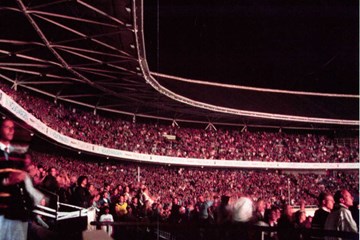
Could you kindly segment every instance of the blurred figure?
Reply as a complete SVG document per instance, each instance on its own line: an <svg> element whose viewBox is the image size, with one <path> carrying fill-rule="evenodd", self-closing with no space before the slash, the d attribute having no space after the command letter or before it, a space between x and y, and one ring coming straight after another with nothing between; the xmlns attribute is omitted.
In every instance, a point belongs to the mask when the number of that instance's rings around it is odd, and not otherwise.
<svg viewBox="0 0 360 240"><path fill-rule="evenodd" d="M208 219L209 215L208 212L208 208L209 208L213 205L213 201L207 200L205 202L205 199L203 195L199 195L198 200L198 201L196 204L197 210L198 208L198 219L200 223L208 223Z"/></svg>
<svg viewBox="0 0 360 240"><path fill-rule="evenodd" d="M294 218L294 224L295 228L301 228L299 229L306 228L306 219L307 219L305 211L299 210L296 213L295 211Z"/></svg>
<svg viewBox="0 0 360 240"><path fill-rule="evenodd" d="M130 205L132 217L133 215L136 219L139 218L140 215L141 205L140 205L137 197L133 197L131 202Z"/></svg>
<svg viewBox="0 0 360 240"><path fill-rule="evenodd" d="M113 216L110 214L110 210L108 206L105 206L104 209L104 214L101 215L99 221L102 222L114 222ZM113 227L109 225L102 226L102 229L106 232L107 232L109 236L112 236L113 232Z"/></svg>
<svg viewBox="0 0 360 240"><path fill-rule="evenodd" d="M77 186L72 197L73 204L80 207L84 208L88 208L91 207L91 195L87 188L88 180L87 176L80 176L77 181ZM87 229L88 222L88 218L86 215L85 217L81 217L77 219L76 226L77 224L77 229L83 230Z"/></svg>
<svg viewBox="0 0 360 240"><path fill-rule="evenodd" d="M287 204L285 204L283 210L283 212L281 216L278 221L278 236L279 240L297 239L297 235L294 232L295 227L294 220L293 212L293 208L291 205Z"/></svg>
<svg viewBox="0 0 360 240"><path fill-rule="evenodd" d="M234 203L233 208L233 221L236 222L248 222L251 220L253 212L253 205L252 200L246 197L241 197Z"/></svg>
<svg viewBox="0 0 360 240"><path fill-rule="evenodd" d="M231 207L230 209L229 201L230 197L225 195L223 195L222 197L221 195L221 200L220 204L215 211L215 220L217 224L226 224L231 222L232 216Z"/></svg>
<svg viewBox="0 0 360 240"><path fill-rule="evenodd" d="M251 220L255 223L261 222L265 222L265 212L266 206L264 200L260 198L261 199L258 199L256 203L256 207L255 211L253 215L253 220Z"/></svg>
<svg viewBox="0 0 360 240"><path fill-rule="evenodd" d="M179 219L177 223L181 223L184 224L189 222L189 220L188 216L186 212L186 208L183 206L182 205L179 209Z"/></svg>
<svg viewBox="0 0 360 240"><path fill-rule="evenodd" d="M99 201L99 204L101 208L105 206L111 207L110 206L109 193L107 191L103 191L101 194L101 197Z"/></svg>
<svg viewBox="0 0 360 240"><path fill-rule="evenodd" d="M252 218L254 209L252 200L249 198L245 197L241 197L237 200L236 200L233 206L233 221L235 225L237 225L235 232L231 234L234 239L249 239L254 233L250 232L250 228L249 230L248 225L249 224Z"/></svg>
<svg viewBox="0 0 360 240"><path fill-rule="evenodd" d="M64 203L70 203L70 193L68 190L68 188L69 186L65 175L61 174L59 174L56 178L58 186L57 195L58 193L59 198L59 202Z"/></svg>
<svg viewBox="0 0 360 240"><path fill-rule="evenodd" d="M267 215L265 219L266 219L266 223L270 226L272 227L276 227L278 224L278 218L279 220L278 213L278 208L274 207L273 207L269 210L271 211L268 211Z"/></svg>
<svg viewBox="0 0 360 240"><path fill-rule="evenodd" d="M353 218L355 221L357 225L359 231L359 219L360 221L359 214L359 195L358 197L357 195L356 200L354 200L353 206L348 209L351 211Z"/></svg>
<svg viewBox="0 0 360 240"><path fill-rule="evenodd" d="M9 119L5 119L0 124L0 207L0 240L26 240L28 233L28 223L34 204L39 204L43 197L41 193L33 187L32 181L27 173L24 171L25 167L25 157L22 153L17 153L11 143L13 139L15 131L15 125L13 121Z"/></svg>
<svg viewBox="0 0 360 240"><path fill-rule="evenodd" d="M110 206L111 202L111 193L110 195L111 186L110 184L105 182L104 185L104 190L102 191L106 192L106 195L107 201L104 202L107 202Z"/></svg>
<svg viewBox="0 0 360 240"><path fill-rule="evenodd" d="M88 180L89 179L85 176L80 176L77 181L77 186L73 195L73 204L80 207L86 208L90 207L90 203L91 197L90 193L87 188Z"/></svg>
<svg viewBox="0 0 360 240"><path fill-rule="evenodd" d="M120 220L120 221L124 219L127 213L127 209L128 205L125 201L125 196L121 194L118 200L115 205L115 212L118 220Z"/></svg>
<svg viewBox="0 0 360 240"><path fill-rule="evenodd" d="M55 167L50 167L48 171L48 175L45 178L42 183L42 187L47 190L53 193L57 193L59 186L56 178L57 176L57 171Z"/></svg>
<svg viewBox="0 0 360 240"><path fill-rule="evenodd" d="M278 223L278 220L280 216L278 216L278 210L280 210L276 207L271 207L269 211L266 212L265 221L268 225L268 226L273 227L277 227ZM270 240L274 240L278 239L276 230L272 232L269 232L267 237L265 238Z"/></svg>
<svg viewBox="0 0 360 240"><path fill-rule="evenodd" d="M180 206L178 198L174 197L172 203L170 213L171 211L169 218L169 222L172 223L178 223L180 220L180 211L179 211L181 206Z"/></svg>

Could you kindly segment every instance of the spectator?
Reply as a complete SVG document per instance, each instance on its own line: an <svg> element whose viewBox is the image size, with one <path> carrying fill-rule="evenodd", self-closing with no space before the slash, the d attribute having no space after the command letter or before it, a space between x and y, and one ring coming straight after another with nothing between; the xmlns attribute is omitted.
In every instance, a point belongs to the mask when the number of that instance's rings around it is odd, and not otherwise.
<svg viewBox="0 0 360 240"><path fill-rule="evenodd" d="M295 212L294 217L295 228L302 229L306 228L306 223L307 223L306 221L307 219L305 211L301 210L299 210Z"/></svg>
<svg viewBox="0 0 360 240"><path fill-rule="evenodd" d="M325 229L328 230L333 230L351 232L358 232L357 226L355 222L349 209L353 204L353 198L351 194L350 194L348 190L342 189L344 190L339 190L335 193L334 197L335 203L335 207L334 209L328 216L325 223ZM331 238L325 238L328 239L333 239Z"/></svg>
<svg viewBox="0 0 360 240"><path fill-rule="evenodd" d="M359 219L360 221L359 216L359 196L357 196L357 200L354 200L353 206L349 208L352 214L353 218L355 221L357 225L358 231L359 229Z"/></svg>
<svg viewBox="0 0 360 240"><path fill-rule="evenodd" d="M99 201L100 208L104 208L102 207L106 206L110 207L109 193L107 191L103 191L101 194L101 197Z"/></svg>
<svg viewBox="0 0 360 240"><path fill-rule="evenodd" d="M267 216L265 217L266 221L267 224L272 227L276 227L278 224L278 218L279 220L278 214L278 210L280 210L276 207L272 207L267 213Z"/></svg>
<svg viewBox="0 0 360 240"><path fill-rule="evenodd" d="M133 215L135 218L139 218L140 217L141 207L138 201L138 198L137 197L133 197L130 205L132 217Z"/></svg>
<svg viewBox="0 0 360 240"><path fill-rule="evenodd" d="M0 122L0 170L0 193L1 191L0 200L0 240L27 240L28 223L32 209L34 204L39 204L43 197L43 195L33 187L32 182L28 174L24 170L24 157L22 154L16 153L16 149L11 144L15 131L15 125L13 121L9 119L6 119Z"/></svg>
<svg viewBox="0 0 360 240"><path fill-rule="evenodd" d="M251 199L247 197L239 197L241 198L237 199L233 206L233 215L232 213L234 223L236 224L236 230L230 235L234 236L234 239L250 239L253 234L254 234L248 227L252 218L254 209L253 207L253 203Z"/></svg>
<svg viewBox="0 0 360 240"><path fill-rule="evenodd" d="M319 196L319 203L320 207L319 209L315 211L313 220L312 221L312 226L313 228L324 229L325 222L329 214L332 210L334 206L334 200L333 196L329 193L326 193L322 192Z"/></svg>
<svg viewBox="0 0 360 240"><path fill-rule="evenodd" d="M170 212L171 212L169 217L169 221L172 223L178 223L180 220L180 212L181 204L180 206L178 198L174 197L174 199L173 199Z"/></svg>
<svg viewBox="0 0 360 240"><path fill-rule="evenodd" d="M224 225L230 223L232 219L232 214L229 202L230 197L225 195L224 194L221 198L220 205L216 208L215 213L215 219L216 223L221 225L224 224Z"/></svg>
<svg viewBox="0 0 360 240"><path fill-rule="evenodd" d="M57 176L57 171L55 167L50 167L47 175L44 179L42 183L42 187L47 190L53 193L57 193L59 188L59 186L56 178Z"/></svg>
<svg viewBox="0 0 360 240"><path fill-rule="evenodd" d="M283 212L279 220L278 221L278 236L279 240L296 239L298 239L298 235L294 232L295 227L293 211L293 207L291 205L287 204L285 206L284 204Z"/></svg>
<svg viewBox="0 0 360 240"><path fill-rule="evenodd" d="M105 206L104 209L104 214L101 215L99 221L102 222L114 222L113 216L110 214L110 210L108 206ZM110 236L112 236L113 232L113 227L110 225L105 225L107 226L102 226L102 229Z"/></svg>
<svg viewBox="0 0 360 240"><path fill-rule="evenodd" d="M86 208L90 207L90 204L91 196L87 188L88 178L89 177L84 176L80 176L77 181L77 186L73 195L73 201L74 205L81 207Z"/></svg>
<svg viewBox="0 0 360 240"><path fill-rule="evenodd" d="M196 204L196 205L198 209L198 218L201 223L208 223L209 214L208 213L208 209L213 205L213 201L209 200L204 201L206 200L205 199L203 195L199 195L198 200L198 201Z"/></svg>
<svg viewBox="0 0 360 240"><path fill-rule="evenodd" d="M117 203L116 201L115 208L115 212L118 220L120 220L120 221L124 219L128 212L127 209L128 205L126 201L125 203L125 197L124 195L120 195L120 196Z"/></svg>
<svg viewBox="0 0 360 240"><path fill-rule="evenodd" d="M256 207L255 212L254 212L252 221L256 223L261 222L265 222L265 208L266 206L264 200L260 198L261 199L258 199L256 203Z"/></svg>
<svg viewBox="0 0 360 240"><path fill-rule="evenodd" d="M235 203L233 207L233 221L235 222L246 223L250 221L253 215L253 205L252 200L246 197L240 197Z"/></svg>

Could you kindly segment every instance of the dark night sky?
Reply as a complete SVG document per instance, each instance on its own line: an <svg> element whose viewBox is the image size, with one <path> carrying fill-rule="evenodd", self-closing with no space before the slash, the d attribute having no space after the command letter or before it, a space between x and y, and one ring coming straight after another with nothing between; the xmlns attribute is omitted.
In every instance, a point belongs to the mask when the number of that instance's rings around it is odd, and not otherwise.
<svg viewBox="0 0 360 240"><path fill-rule="evenodd" d="M146 52L151 71L189 78L249 86L295 90L326 92L348 93L357 94L359 87L359 57L358 52L359 34L358 1L354 0L320 1L307 1L259 0L245 1L161 0L156 1L144 1Z"/></svg>

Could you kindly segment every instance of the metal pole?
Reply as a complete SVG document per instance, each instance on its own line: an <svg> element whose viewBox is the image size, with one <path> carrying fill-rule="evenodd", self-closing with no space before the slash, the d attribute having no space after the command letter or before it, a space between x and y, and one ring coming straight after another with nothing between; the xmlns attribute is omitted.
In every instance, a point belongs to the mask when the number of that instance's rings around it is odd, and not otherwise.
<svg viewBox="0 0 360 240"><path fill-rule="evenodd" d="M137 181L140 182L140 168L138 165L137 170Z"/></svg>
<svg viewBox="0 0 360 240"><path fill-rule="evenodd" d="M289 204L291 204L290 193L290 180L288 177L288 198Z"/></svg>

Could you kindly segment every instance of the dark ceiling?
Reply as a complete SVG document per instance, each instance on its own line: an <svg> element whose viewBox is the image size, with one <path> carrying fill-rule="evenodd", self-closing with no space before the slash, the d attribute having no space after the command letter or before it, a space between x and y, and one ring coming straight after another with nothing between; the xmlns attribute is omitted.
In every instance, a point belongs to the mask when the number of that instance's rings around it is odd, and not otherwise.
<svg viewBox="0 0 360 240"><path fill-rule="evenodd" d="M149 118L183 121L208 122L237 125L266 125L296 127L348 126L358 128L359 110L359 1L267 1L263 0L245 1L209 1L160 0L156 1L104 0L99 1L79 0L53 1L9 0L1 2L0 13L0 80L18 88L25 88L51 97L96 109Z"/></svg>
<svg viewBox="0 0 360 240"><path fill-rule="evenodd" d="M218 1L205 0L191 1L178 0L160 1L159 6L145 5L145 34L148 60L152 71L193 79L256 87L303 91L354 94L358 94L359 59L358 55L359 35L358 1L279 1L258 0L244 1ZM145 1L145 4L154 4L153 1Z"/></svg>

